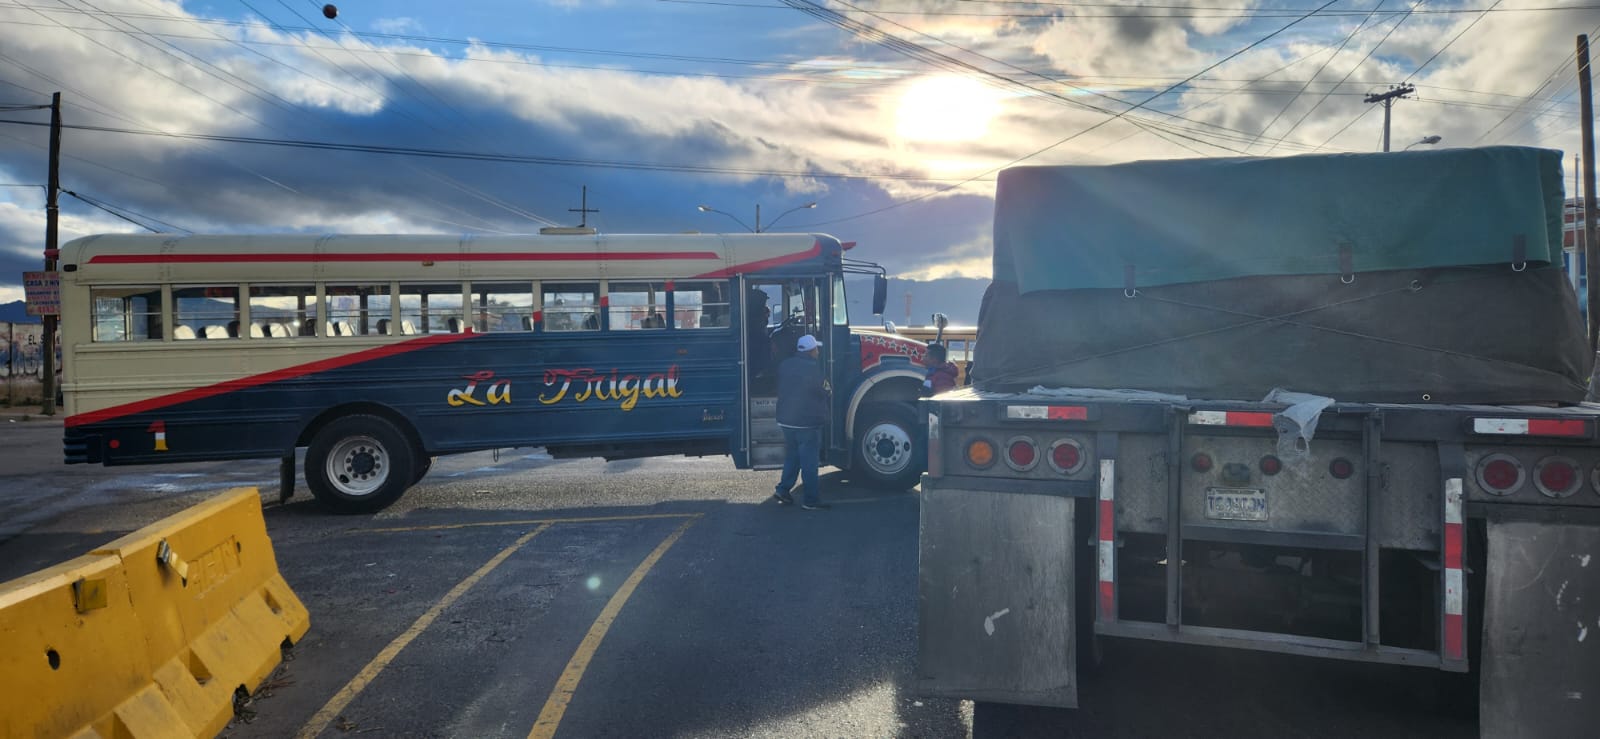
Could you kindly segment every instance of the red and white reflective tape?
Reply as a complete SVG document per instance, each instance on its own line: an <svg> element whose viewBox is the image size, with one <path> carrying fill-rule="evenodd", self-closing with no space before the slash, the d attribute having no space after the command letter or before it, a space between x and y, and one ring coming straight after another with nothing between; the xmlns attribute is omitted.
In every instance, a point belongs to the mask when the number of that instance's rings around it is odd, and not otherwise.
<svg viewBox="0 0 1600 739"><path fill-rule="evenodd" d="M1587 422L1580 420L1490 418L1489 418L1473 418L1473 432L1478 434L1577 437L1586 437L1590 435Z"/></svg>
<svg viewBox="0 0 1600 739"><path fill-rule="evenodd" d="M1099 582L1098 591L1099 621L1111 622L1116 620L1115 596L1115 526L1114 499L1115 461L1103 458L1100 462L1097 545Z"/></svg>
<svg viewBox="0 0 1600 739"><path fill-rule="evenodd" d="M1443 564L1444 582L1443 623L1443 643L1442 658L1449 661L1464 661L1465 629L1464 610L1466 593L1463 572L1463 524L1462 501L1463 486L1461 478L1451 478L1445 481L1444 510Z"/></svg>
<svg viewBox="0 0 1600 739"><path fill-rule="evenodd" d="M1273 412L1207 411L1197 411L1190 414L1188 422L1192 425L1222 426L1239 427L1272 427Z"/></svg>
<svg viewBox="0 0 1600 739"><path fill-rule="evenodd" d="M1088 408L1083 406L1015 406L1007 406L1006 417L1013 420L1088 420Z"/></svg>

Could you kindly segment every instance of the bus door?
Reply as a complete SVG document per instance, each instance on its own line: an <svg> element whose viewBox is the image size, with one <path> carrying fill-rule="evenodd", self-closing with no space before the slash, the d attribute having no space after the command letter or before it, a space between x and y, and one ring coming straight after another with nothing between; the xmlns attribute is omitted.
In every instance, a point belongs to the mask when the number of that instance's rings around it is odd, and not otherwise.
<svg viewBox="0 0 1600 739"><path fill-rule="evenodd" d="M776 421L777 368L780 363L794 354L799 337L810 334L824 342L821 353L822 370L825 378L831 378L834 350L822 322L826 281L818 278L784 278L748 277L745 281L743 312L745 318L744 349L746 380L745 448L749 450L748 463L752 469L780 469L784 460L782 432ZM826 428L822 449L827 449L830 441Z"/></svg>

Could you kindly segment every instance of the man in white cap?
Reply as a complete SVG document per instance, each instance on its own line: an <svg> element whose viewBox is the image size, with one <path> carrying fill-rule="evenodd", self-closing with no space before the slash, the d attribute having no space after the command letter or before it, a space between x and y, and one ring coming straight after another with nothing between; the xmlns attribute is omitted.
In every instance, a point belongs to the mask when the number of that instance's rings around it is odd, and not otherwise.
<svg viewBox="0 0 1600 739"><path fill-rule="evenodd" d="M821 343L809 334L798 338L795 354L782 362L778 369L777 420L785 439L785 464L773 497L781 504L793 504L791 492L798 476L803 482L801 508L809 511L829 508L819 498L818 470L822 430L829 418L829 397L819 359Z"/></svg>

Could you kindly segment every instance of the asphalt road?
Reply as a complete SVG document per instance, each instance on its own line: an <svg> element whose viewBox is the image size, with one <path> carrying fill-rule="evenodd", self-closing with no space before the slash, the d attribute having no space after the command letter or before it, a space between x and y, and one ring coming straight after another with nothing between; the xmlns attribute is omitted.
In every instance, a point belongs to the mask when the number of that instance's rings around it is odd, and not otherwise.
<svg viewBox="0 0 1600 739"><path fill-rule="evenodd" d="M839 472L824 475L830 511L806 512L768 500L776 473L739 472L721 458L557 462L534 450L441 457L425 480L381 515L336 516L325 513L301 487L288 505L276 505L276 464L268 461L109 469L59 465L59 421L0 422L0 580L59 561L230 487L260 485L280 570L312 613L312 629L225 734L236 737L448 736L963 737L973 735L973 705L914 695L917 496L856 488ZM1104 639L1105 663L1084 684L1080 711L976 711L980 735L1105 737L1352 737L1476 736L1468 683L1436 672Z"/></svg>

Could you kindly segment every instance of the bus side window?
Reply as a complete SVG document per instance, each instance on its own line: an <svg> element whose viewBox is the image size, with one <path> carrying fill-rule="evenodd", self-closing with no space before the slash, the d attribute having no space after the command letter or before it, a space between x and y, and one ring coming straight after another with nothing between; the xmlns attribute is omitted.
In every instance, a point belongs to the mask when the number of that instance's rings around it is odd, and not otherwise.
<svg viewBox="0 0 1600 739"><path fill-rule="evenodd" d="M274 339L291 338L302 334L302 327L313 326L317 316L314 286L310 284L296 285L263 285L251 284L249 288L249 304L251 319L265 337ZM256 335L253 328L252 336Z"/></svg>
<svg viewBox="0 0 1600 739"><path fill-rule="evenodd" d="M471 287L471 300L473 308L475 330L479 332L512 332L533 330L534 297L532 282L517 283L473 283Z"/></svg>
<svg viewBox="0 0 1600 739"><path fill-rule="evenodd" d="M599 329L598 309L599 299L599 284L595 282L581 283L542 283L542 309L546 331L558 332L569 331L591 331Z"/></svg>
<svg viewBox="0 0 1600 739"><path fill-rule="evenodd" d="M192 331L194 336L206 338L227 338L226 325L239 320L239 291L237 286L218 286L173 287L173 298L174 320L176 327L183 327Z"/></svg>
<svg viewBox="0 0 1600 739"><path fill-rule="evenodd" d="M161 315L161 291L159 287L149 286L133 287L97 288L90 290L93 320L92 342L112 342L158 340L163 338Z"/></svg>
<svg viewBox="0 0 1600 739"><path fill-rule="evenodd" d="M642 330L667 328L664 313L667 309L665 282L627 282L613 281L608 285L607 298L610 330Z"/></svg>
<svg viewBox="0 0 1600 739"><path fill-rule="evenodd" d="M463 292L461 283L406 284L402 283L400 287L400 310L403 321L410 321L420 334L442 333L460 330L465 317L463 309ZM451 328L453 320L456 329Z"/></svg>
<svg viewBox="0 0 1600 739"><path fill-rule="evenodd" d="M325 286L326 304L324 314L325 336L348 336L378 334L377 320L389 318L391 311L390 291L388 284L366 284L362 285L329 285Z"/></svg>
<svg viewBox="0 0 1600 739"><path fill-rule="evenodd" d="M672 291L672 306L673 327L683 329L729 328L730 316L729 286L727 282L691 281L674 281Z"/></svg>

